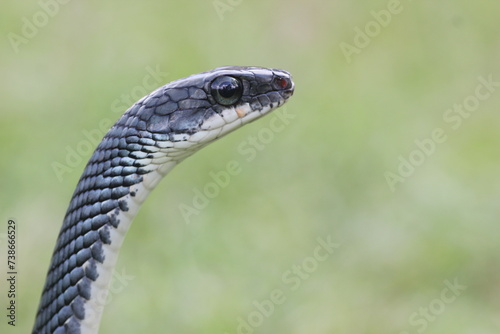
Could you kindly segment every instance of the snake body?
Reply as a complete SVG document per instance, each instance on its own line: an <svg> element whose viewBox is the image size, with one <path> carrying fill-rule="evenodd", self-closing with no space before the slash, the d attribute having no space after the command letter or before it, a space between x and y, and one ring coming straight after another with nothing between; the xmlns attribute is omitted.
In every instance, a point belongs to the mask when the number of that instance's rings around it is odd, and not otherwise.
<svg viewBox="0 0 500 334"><path fill-rule="evenodd" d="M266 114L285 103L294 92L294 84L289 73L283 70L254 67L220 67L168 83L141 99L128 109L109 131L95 150L84 170L69 205L54 250L36 317L33 334L97 334L111 278L121 245L131 222L149 193L168 172L181 161L201 148L230 132Z"/></svg>

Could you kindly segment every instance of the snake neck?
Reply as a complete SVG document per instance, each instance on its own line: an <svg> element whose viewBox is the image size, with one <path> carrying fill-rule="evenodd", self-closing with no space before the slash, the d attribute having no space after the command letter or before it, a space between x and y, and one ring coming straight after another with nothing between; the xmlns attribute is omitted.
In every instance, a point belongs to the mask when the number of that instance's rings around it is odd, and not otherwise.
<svg viewBox="0 0 500 334"><path fill-rule="evenodd" d="M119 209L110 214L119 222L118 227L109 229L111 243L102 245L102 249L104 260L102 263L96 261L95 268L97 275L97 279L90 284L91 296L84 305L84 309L85 317L80 320L80 334L91 334L98 333L100 323L104 308L108 301L109 287L111 282L121 246L130 227L142 204L150 193L164 176L177 164L173 162L169 164L165 164L143 176L143 181L130 187L131 192L122 199L129 205L126 210ZM89 262L83 269L85 270L91 266Z"/></svg>
<svg viewBox="0 0 500 334"><path fill-rule="evenodd" d="M54 333L89 334L97 333L108 294L108 290L122 243L134 217L149 194L169 171L190 154L191 150L184 149L181 154L177 148L182 142L161 141L148 138L133 138L128 141L117 142L111 134L117 129L112 129L97 148L86 167L72 198L61 229L51 261L38 312L33 333L44 334Z"/></svg>

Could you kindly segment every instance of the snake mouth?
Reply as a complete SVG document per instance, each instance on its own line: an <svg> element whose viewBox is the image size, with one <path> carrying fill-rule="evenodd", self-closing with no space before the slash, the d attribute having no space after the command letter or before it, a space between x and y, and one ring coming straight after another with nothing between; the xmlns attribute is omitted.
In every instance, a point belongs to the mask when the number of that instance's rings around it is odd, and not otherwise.
<svg viewBox="0 0 500 334"><path fill-rule="evenodd" d="M290 80L291 84L290 87L285 90L284 93L286 97L285 98L287 99L291 97L294 93L295 85L294 81L293 81L290 76Z"/></svg>
<svg viewBox="0 0 500 334"><path fill-rule="evenodd" d="M282 95L284 99L285 103L294 93L295 84L292 81L291 86L289 89L282 91Z"/></svg>

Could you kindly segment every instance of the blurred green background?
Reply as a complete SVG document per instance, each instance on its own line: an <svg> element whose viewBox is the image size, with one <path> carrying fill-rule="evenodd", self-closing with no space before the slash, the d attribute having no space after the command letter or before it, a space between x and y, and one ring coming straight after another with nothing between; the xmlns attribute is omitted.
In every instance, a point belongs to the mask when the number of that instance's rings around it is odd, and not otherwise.
<svg viewBox="0 0 500 334"><path fill-rule="evenodd" d="M284 110L290 115L288 124L269 139L250 162L237 148L268 126L273 114L243 128L189 158L161 182L137 215L121 251L114 288L102 319L101 333L364 333L368 334L459 333L500 333L499 131L500 81L499 1L351 1L166 1L134 2L70 1L64 4L44 0L5 3L0 14L1 40L1 187L0 274L5 277L6 220L14 217L18 227L17 327L7 326L4 314L7 303L5 278L1 280L1 333L28 333L31 329L49 260L69 199L90 154L88 135L104 121L114 122L127 105L121 101L139 94L150 71L160 72L154 86L222 65L255 65L287 69L294 77L297 91ZM192 203L196 188L201 191L212 181L211 172L224 171L229 161L238 161L242 170L187 224L179 208ZM64 164L69 151L80 149L80 160L58 179L53 163ZM340 244L332 253L318 253L319 238ZM265 303L276 290L282 294L281 303ZM471 112L452 111L464 103ZM493 80L489 91L480 80ZM434 131L440 131L439 141L431 138Z"/></svg>

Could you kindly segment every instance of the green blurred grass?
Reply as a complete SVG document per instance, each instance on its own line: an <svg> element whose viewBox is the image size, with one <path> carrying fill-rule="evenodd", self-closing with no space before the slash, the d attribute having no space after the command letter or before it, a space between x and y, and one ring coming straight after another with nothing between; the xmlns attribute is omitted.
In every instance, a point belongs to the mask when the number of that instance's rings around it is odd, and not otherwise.
<svg viewBox="0 0 500 334"><path fill-rule="evenodd" d="M348 64L339 47L341 42L352 43L356 26L361 28L372 19L370 11L386 8L388 2L292 1L243 1L220 20L211 1L182 2L68 2L16 55L4 37L0 56L2 101L0 141L2 145L0 206L4 223L11 216L19 223L19 275L18 322L15 329L0 323L2 333L30 332L48 262L66 207L84 165L83 161L59 182L50 164L65 160L65 146L74 147L85 138L81 130L94 130L102 119L118 119L110 105L142 82L148 65L168 73L164 82L222 65L256 65L283 68L293 73L297 91L286 108L295 118L249 163L236 151L239 144L268 124L271 116L253 123L191 157L167 177L150 197L135 220L123 248L117 268L135 277L107 306L101 328L102 333L170 332L189 333L236 333L238 317L247 317L254 309L253 302L266 299L275 288L285 291L286 300L254 333L416 333L420 327L411 324L408 317L440 296L444 281L456 278L468 288L425 328L425 333L499 333L499 229L498 132L500 92L496 92L454 132L441 119L445 111L474 92L479 75L500 78L499 4L494 2L440 1L402 1L403 11ZM242 171L188 226L177 208L192 201L194 188L201 189L210 179L209 172L223 170L230 159L241 163ZM414 140L427 138L434 128L446 128L447 140L392 193L383 174L397 169L399 155L407 157L415 147ZM329 235L342 245L293 292L282 280L282 274L311 255L319 237ZM20 32L21 18L32 16L40 7L34 2L10 2L0 13L1 33ZM6 301L3 283L0 301Z"/></svg>

